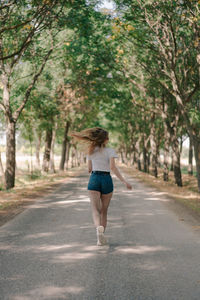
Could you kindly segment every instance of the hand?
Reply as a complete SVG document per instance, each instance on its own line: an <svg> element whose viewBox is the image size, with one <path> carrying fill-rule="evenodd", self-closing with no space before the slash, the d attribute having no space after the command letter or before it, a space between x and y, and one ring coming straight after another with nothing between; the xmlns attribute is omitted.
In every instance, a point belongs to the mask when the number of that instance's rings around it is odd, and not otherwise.
<svg viewBox="0 0 200 300"><path fill-rule="evenodd" d="M127 182L125 182L125 184L127 188L127 189L132 190L132 186Z"/></svg>

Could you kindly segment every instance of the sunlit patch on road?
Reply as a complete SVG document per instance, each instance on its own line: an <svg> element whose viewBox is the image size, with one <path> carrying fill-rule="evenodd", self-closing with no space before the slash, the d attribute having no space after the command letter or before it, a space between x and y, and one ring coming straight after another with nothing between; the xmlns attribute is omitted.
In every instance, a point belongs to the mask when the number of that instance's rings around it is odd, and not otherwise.
<svg viewBox="0 0 200 300"><path fill-rule="evenodd" d="M170 200L169 199L165 199L154 197L147 197L149 198L145 198L142 200L147 200L156 201L169 202Z"/></svg>
<svg viewBox="0 0 200 300"><path fill-rule="evenodd" d="M86 199L75 200L71 200L59 201L55 203L57 204L66 204L75 203L79 203L90 202L89 198L84 198Z"/></svg>
<svg viewBox="0 0 200 300"><path fill-rule="evenodd" d="M54 263L59 263L70 262L70 263L74 262L78 260L82 260L90 258L94 256L95 254L96 253L86 252L80 252L82 251L78 252L73 251L71 252L56 256L53 260Z"/></svg>
<svg viewBox="0 0 200 300"><path fill-rule="evenodd" d="M142 246L128 247L117 247L115 250L116 253L120 253L135 254L139 254L154 253L162 251L169 251L173 250L167 247L161 246L152 246L140 245Z"/></svg>
<svg viewBox="0 0 200 300"><path fill-rule="evenodd" d="M84 290L84 287L78 286L61 287L55 286L42 286L41 284L41 286L26 293L22 295L14 296L10 299L17 300L21 300L40 299L67 299L67 294L72 294L76 295L80 293Z"/></svg>

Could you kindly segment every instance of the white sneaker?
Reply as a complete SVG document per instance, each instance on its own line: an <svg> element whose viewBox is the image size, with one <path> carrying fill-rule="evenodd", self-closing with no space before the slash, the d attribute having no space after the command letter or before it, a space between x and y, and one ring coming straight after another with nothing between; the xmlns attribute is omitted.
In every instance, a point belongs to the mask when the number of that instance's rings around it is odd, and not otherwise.
<svg viewBox="0 0 200 300"><path fill-rule="evenodd" d="M99 226L96 228L97 234L97 245L99 246L106 245L107 243L107 239L104 234L104 228L103 226Z"/></svg>

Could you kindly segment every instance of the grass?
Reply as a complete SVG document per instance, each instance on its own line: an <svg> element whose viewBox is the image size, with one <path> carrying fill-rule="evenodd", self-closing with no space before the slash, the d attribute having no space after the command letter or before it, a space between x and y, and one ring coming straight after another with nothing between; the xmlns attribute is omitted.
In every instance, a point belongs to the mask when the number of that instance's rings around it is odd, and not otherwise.
<svg viewBox="0 0 200 300"><path fill-rule="evenodd" d="M16 178L16 183L13 189L8 190L0 189L0 225L2 225L6 222L11 218L22 211L23 211L26 206L32 203L36 200L54 191L62 182L66 182L68 178L69 179L78 175L81 171L80 166L69 170L53 174L42 174L41 172L37 171L31 174L22 170L18 170Z"/></svg>
<svg viewBox="0 0 200 300"><path fill-rule="evenodd" d="M183 166L181 169L182 174L188 174L188 167L187 166ZM197 174L196 170L193 170L193 176L196 177L197 175Z"/></svg>
<svg viewBox="0 0 200 300"><path fill-rule="evenodd" d="M177 201L200 216L200 195L198 192L197 180L195 176L188 175L183 173L182 176L183 183L183 187L179 187L175 184L173 172L169 172L169 181L167 182L163 181L163 170L161 169L158 170L158 177L156 178L150 174L139 171L133 167L128 167L124 165L121 165L122 170L138 180L143 182L148 185L154 187L160 191L164 192L170 197Z"/></svg>

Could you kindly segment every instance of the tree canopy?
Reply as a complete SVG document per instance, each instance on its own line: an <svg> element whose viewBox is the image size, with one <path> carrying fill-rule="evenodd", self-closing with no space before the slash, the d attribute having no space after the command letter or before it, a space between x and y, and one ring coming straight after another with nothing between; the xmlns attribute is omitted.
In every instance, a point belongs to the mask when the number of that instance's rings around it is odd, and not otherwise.
<svg viewBox="0 0 200 300"><path fill-rule="evenodd" d="M45 160L49 161L53 136L57 144L62 144L62 161L61 168L63 168L67 156L66 151L76 151L76 146L67 134L71 130L81 130L87 127L100 126L105 127L113 133L113 143L121 154L121 160L157 176L161 152L163 156L164 180L168 180L169 166L169 156L173 156L173 166L176 185L182 186L180 155L183 138L188 137L193 145L195 155L198 184L200 191L200 85L200 41L199 30L200 20L199 15L200 3L196 1L170 1L115 0L116 11L98 8L99 1L60 1L52 0L36 1L31 0L17 1L2 1L0 8L0 74L1 78L0 95L1 121L7 129L7 162L5 174L7 188L14 187L15 167L15 131L22 132L24 137L36 144L45 142ZM43 169L48 170L48 162Z"/></svg>

